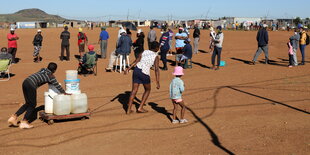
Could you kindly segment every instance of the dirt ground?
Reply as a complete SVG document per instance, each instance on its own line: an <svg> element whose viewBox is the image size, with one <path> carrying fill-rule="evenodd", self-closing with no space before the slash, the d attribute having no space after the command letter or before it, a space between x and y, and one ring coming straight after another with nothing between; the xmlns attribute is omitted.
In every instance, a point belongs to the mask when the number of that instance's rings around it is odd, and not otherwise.
<svg viewBox="0 0 310 155"><path fill-rule="evenodd" d="M227 65L218 71L210 70L211 64L210 60L211 56L208 50L209 31L202 30L199 50L203 50L198 54L193 56L193 68L185 70L185 74L182 78L185 83L184 99L189 109L185 116L190 123L174 125L170 123L172 108L168 90L172 75L173 67L169 65L169 70L160 72L160 81L161 87L158 91L152 83L153 88L146 107L150 112L143 114L126 115L122 105L127 103L131 88L131 74L125 75L118 73L107 73L103 70L107 65L109 59L100 59L98 63L98 76L78 76L81 80L80 89L88 95L89 107L93 113L89 120L82 121L78 120L57 122L50 126L38 119L33 122L35 129L25 130L8 127L7 120L11 114L15 112L24 101L21 86L23 80L28 76L53 61L59 65L56 75L58 80L64 85L65 70L76 69L78 62L73 56L78 54L77 39L77 29L68 29L71 33L71 62L61 62L58 58L60 54L60 41L59 36L62 30L58 29L43 29L44 40L41 55L43 59L43 63L33 63L32 58L33 49L32 40L37 30L31 29L16 30L16 34L19 35L17 57L21 59L19 63L12 66L10 70L15 75L9 82L0 82L0 140L0 154L199 154L203 155L210 154L271 154L304 155L310 153L310 105L310 65L287 68L288 60L286 43L293 32L269 32L270 38L269 50L272 64L268 65L260 63L254 66L248 65L247 62L251 60L257 48L255 37L257 32L231 31L224 31L225 36L222 54L222 60L226 61ZM89 42L95 45L97 51L99 51L98 38L101 29L97 28L93 30L84 29L89 38ZM118 28L109 28L110 38L108 48L109 53L114 50ZM38 106L44 105L44 93L47 89L47 85L38 89ZM0 46L7 46L6 35L9 30L0 30ZM143 87L140 87L138 99L142 99ZM264 60L264 53L258 59ZM158 38L161 30L156 30ZM153 71L151 81L155 81ZM297 60L301 59L299 50ZM136 31L132 34L135 41ZM306 58L309 64L309 53ZM144 28L144 32L148 33L148 29ZM135 58L132 53L131 62ZM174 56L167 59L174 60Z"/></svg>

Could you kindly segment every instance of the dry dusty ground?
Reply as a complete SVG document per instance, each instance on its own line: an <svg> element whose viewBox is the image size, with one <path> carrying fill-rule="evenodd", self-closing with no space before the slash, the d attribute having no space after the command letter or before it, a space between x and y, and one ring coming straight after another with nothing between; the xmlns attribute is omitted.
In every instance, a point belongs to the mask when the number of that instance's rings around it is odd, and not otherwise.
<svg viewBox="0 0 310 155"><path fill-rule="evenodd" d="M186 86L184 99L191 110L187 111L186 117L190 122L186 124L174 125L170 123L172 108L168 92L169 83L173 77L170 72L174 69L170 66L168 71L161 72L161 88L157 91L154 86L146 107L150 113L126 115L122 107L126 104L131 86L131 75L126 76L118 73L106 73L104 70L109 60L99 60L98 68L99 72L97 76L79 77L81 81L81 90L89 96L89 107L92 111L91 119L84 121L72 121L60 122L50 125L37 120L32 123L36 128L29 130L23 130L16 128L9 128L6 121L11 114L15 112L24 101L21 86L22 82L26 77L44 67L51 61L58 62L59 68L56 73L58 79L62 84L65 77L65 70L77 68L77 60L73 59L69 62L62 62L58 60L60 49L60 42L59 35L63 29L43 29L44 40L42 52L43 62L36 64L32 62L32 40L36 30L16 30L19 36L17 56L22 60L11 67L12 73L17 74L9 81L0 83L1 88L0 109L0 154L205 154L271 154L304 155L310 153L310 119L309 115L310 85L310 73L309 54L307 54L308 65L288 68L286 43L292 32L270 32L270 57L273 61L271 65L258 64L254 66L247 65L247 61L251 60L256 50L256 32L224 31L225 37L222 59L226 61L227 66L218 71L209 70L211 53L203 52L193 56L193 68L185 71L184 81ZM71 55L77 54L77 29L70 29L72 37L71 42ZM200 50L207 51L209 31L203 29L200 44ZM111 37L108 48L109 54L115 46L117 29L108 28ZM99 29L85 30L91 43L96 43L98 39ZM43 94L47 89L46 85L38 90L38 106L44 105L44 98ZM7 46L6 37L7 30L0 30L0 46ZM138 96L140 100L143 92L141 87ZM258 59L263 60L263 53ZM132 32L134 40L136 32ZM300 61L300 54L298 50L298 57ZM95 49L99 49L98 43ZM154 77L152 72L152 81Z"/></svg>

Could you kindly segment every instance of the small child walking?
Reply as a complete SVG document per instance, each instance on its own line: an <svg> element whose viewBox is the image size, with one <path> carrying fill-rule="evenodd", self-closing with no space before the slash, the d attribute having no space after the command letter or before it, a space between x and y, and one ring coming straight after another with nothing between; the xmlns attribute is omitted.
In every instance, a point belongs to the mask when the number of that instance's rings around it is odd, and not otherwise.
<svg viewBox="0 0 310 155"><path fill-rule="evenodd" d="M289 61L289 67L288 65L289 68L293 67L294 63L293 52L293 48L290 41L286 44L288 45L288 49Z"/></svg>
<svg viewBox="0 0 310 155"><path fill-rule="evenodd" d="M180 78L184 75L183 70L183 68L179 66L178 66L174 68L173 76L174 74L175 76L175 78L171 81L170 86L170 98L172 101L174 107L173 112L173 117L172 122L173 124L182 123L186 123L188 122L184 117L186 107L182 98L182 94L184 91L184 83L182 79ZM177 120L177 115L176 115L178 108L179 105L182 109L181 108L181 113L180 120Z"/></svg>

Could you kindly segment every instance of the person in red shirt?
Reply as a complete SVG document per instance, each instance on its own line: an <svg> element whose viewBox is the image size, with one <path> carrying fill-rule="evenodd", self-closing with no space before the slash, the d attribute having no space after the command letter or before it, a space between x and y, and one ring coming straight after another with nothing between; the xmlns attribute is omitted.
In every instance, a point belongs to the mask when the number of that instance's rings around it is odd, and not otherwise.
<svg viewBox="0 0 310 155"><path fill-rule="evenodd" d="M16 29L12 28L11 27L10 32L11 33L7 34L8 44L8 53L12 54L12 63L16 63L16 59L15 58L17 50L17 40L20 38L15 34L15 30Z"/></svg>
<svg viewBox="0 0 310 155"><path fill-rule="evenodd" d="M85 45L87 45L88 39L85 33L84 34L82 28L79 28L78 39L78 44L80 56L80 59L82 59L83 54L84 56L85 49Z"/></svg>

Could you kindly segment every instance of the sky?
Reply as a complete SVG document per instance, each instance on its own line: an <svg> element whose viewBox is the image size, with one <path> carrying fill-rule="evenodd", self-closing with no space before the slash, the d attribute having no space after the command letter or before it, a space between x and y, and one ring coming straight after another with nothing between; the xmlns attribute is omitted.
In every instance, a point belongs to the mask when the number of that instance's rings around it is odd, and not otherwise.
<svg viewBox="0 0 310 155"><path fill-rule="evenodd" d="M215 19L221 17L245 17L290 18L301 17L303 18L310 17L310 0L297 0L299 1L290 0L213 0L144 0L68 0L1 0L0 10L0 14L4 14L13 13L23 9L36 8L40 9L50 14L59 15L65 18L87 20L102 21L122 19L127 19L131 20L138 19L144 20L148 19L169 20L178 20L201 19L210 18ZM14 5L11 4L13 1Z"/></svg>

